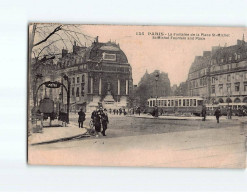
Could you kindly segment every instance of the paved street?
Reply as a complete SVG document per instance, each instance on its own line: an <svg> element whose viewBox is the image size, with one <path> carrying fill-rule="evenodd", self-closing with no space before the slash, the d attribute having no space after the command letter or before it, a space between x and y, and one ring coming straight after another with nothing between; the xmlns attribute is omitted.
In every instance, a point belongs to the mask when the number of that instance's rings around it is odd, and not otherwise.
<svg viewBox="0 0 247 195"><path fill-rule="evenodd" d="M150 118L141 118L130 116L119 116L109 115L110 124L106 133L107 137L74 139L69 141L37 146L29 146L29 164L61 164L66 165L111 166L147 166L151 167L155 166L162 167L212 167L227 168L237 167L241 168L245 167L246 153L245 149L246 133L244 125L241 125L239 120L223 120L218 125L215 120L209 120L205 122L198 120L166 120ZM71 115L71 123L76 123L77 120L76 115ZM89 124L89 116L86 117L85 125Z"/></svg>

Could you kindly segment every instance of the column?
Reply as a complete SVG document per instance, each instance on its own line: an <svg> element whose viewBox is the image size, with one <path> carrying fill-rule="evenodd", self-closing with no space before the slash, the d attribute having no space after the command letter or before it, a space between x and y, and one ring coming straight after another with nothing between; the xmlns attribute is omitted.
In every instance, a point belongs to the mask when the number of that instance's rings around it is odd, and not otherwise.
<svg viewBox="0 0 247 195"><path fill-rule="evenodd" d="M100 76L99 83L99 95L101 95L102 85L102 80Z"/></svg>
<svg viewBox="0 0 247 195"><path fill-rule="evenodd" d="M91 85L90 89L91 89L90 93L93 94L93 77L91 77L91 78L90 82L91 80L90 85Z"/></svg>
<svg viewBox="0 0 247 195"><path fill-rule="evenodd" d="M120 95L120 79L118 79L118 95Z"/></svg>
<svg viewBox="0 0 247 195"><path fill-rule="evenodd" d="M126 80L126 95L128 95L128 80Z"/></svg>

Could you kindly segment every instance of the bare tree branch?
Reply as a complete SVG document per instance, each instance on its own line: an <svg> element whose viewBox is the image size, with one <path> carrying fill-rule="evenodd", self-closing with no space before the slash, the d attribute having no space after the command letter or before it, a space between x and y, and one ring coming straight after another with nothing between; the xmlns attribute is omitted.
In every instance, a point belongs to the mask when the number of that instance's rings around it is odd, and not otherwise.
<svg viewBox="0 0 247 195"><path fill-rule="evenodd" d="M54 43L62 40L63 39L60 39L53 41L49 44L42 48L40 52L38 53L37 57L39 57L42 52L45 48L47 48Z"/></svg>
<svg viewBox="0 0 247 195"><path fill-rule="evenodd" d="M33 45L33 47L34 47L41 44L42 43L46 41L54 34L58 31L60 31L62 29L62 25L59 26L52 31L46 38L39 42Z"/></svg>

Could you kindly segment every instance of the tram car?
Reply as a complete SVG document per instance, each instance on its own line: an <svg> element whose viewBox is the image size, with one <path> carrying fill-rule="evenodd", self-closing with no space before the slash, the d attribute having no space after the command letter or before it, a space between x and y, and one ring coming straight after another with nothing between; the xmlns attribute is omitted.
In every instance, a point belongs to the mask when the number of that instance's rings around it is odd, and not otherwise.
<svg viewBox="0 0 247 195"><path fill-rule="evenodd" d="M159 113L162 115L163 114L176 114L180 115L185 114L189 114L199 116L201 115L203 103L203 99L201 97L193 96L175 96L171 97L161 97L157 98L157 104L156 102L156 98L151 98L147 100L148 106L148 113L152 114L153 110L154 110L156 105L157 105Z"/></svg>
<svg viewBox="0 0 247 195"><path fill-rule="evenodd" d="M227 116L225 115L227 115L227 111L230 107L232 110L232 115L235 116L246 116L247 114L247 103L218 103L220 104L211 105L213 104L209 105L211 104L206 104L207 114L208 115L214 115L214 113L216 108L219 107L221 111L221 115Z"/></svg>

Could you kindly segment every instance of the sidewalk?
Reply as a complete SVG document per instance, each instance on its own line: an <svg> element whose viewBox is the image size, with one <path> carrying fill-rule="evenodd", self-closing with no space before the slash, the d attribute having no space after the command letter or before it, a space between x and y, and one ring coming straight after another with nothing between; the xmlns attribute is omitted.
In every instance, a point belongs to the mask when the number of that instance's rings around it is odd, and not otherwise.
<svg viewBox="0 0 247 195"><path fill-rule="evenodd" d="M66 125L68 126L66 127L44 127L42 131L42 133L31 133L31 134L28 138L28 144L36 144L46 142L50 142L58 140L63 139L69 138L81 135L87 132L86 128L80 128L76 125L78 124L71 123Z"/></svg>

